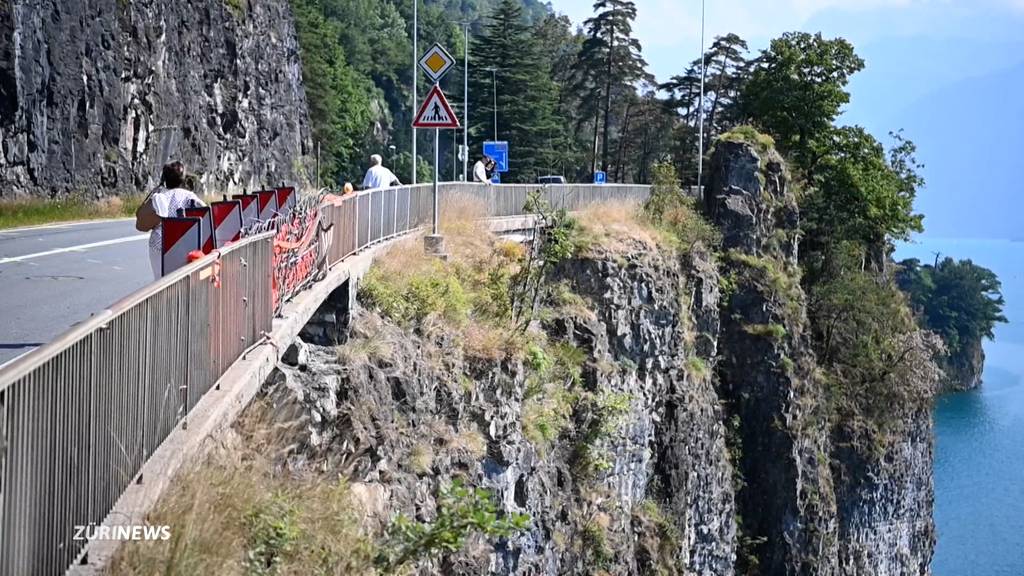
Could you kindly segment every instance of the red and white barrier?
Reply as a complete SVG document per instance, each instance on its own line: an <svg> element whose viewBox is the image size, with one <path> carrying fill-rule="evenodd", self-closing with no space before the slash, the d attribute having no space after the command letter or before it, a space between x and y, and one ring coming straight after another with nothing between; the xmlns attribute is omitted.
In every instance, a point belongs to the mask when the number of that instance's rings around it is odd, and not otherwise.
<svg viewBox="0 0 1024 576"><path fill-rule="evenodd" d="M242 202L237 200L232 201L212 202L210 206L212 217L215 243L218 248L223 248L228 244L239 240L241 236L243 220L242 215Z"/></svg>
<svg viewBox="0 0 1024 576"><path fill-rule="evenodd" d="M284 215L289 213L295 205L297 201L297 197L294 187L281 187L276 189L276 194L277 204L279 208L279 212Z"/></svg>
<svg viewBox="0 0 1024 576"><path fill-rule="evenodd" d="M259 204L255 195L250 194L232 195L233 199L241 202L242 220L242 225L243 229L247 229L259 219Z"/></svg>
<svg viewBox="0 0 1024 576"><path fill-rule="evenodd" d="M201 221L201 249L204 254L209 254L213 249L217 247L213 233L211 211L209 207L197 207L195 208L189 208L184 210L184 216L190 218L199 218Z"/></svg>
<svg viewBox="0 0 1024 576"><path fill-rule="evenodd" d="M198 218L186 217L174 218L161 218L162 232L161 260L162 270L162 275L166 275L180 268L188 263L188 254L195 250L199 250L201 246L201 238L202 220Z"/></svg>
<svg viewBox="0 0 1024 576"><path fill-rule="evenodd" d="M271 220L277 216L278 209L277 200L277 193L275 189L268 191L259 191L254 194L258 197L259 209L259 220L265 222Z"/></svg>

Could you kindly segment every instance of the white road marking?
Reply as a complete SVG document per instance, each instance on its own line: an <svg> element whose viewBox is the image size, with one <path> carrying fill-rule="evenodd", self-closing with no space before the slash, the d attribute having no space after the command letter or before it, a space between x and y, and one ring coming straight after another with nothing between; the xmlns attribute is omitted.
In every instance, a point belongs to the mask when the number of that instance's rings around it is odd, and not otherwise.
<svg viewBox="0 0 1024 576"><path fill-rule="evenodd" d="M139 234L131 236L86 244L62 248L20 256L4 258L0 259L0 264L19 262L42 257L69 252L78 252L93 248L123 243L147 239L150 234Z"/></svg>
<svg viewBox="0 0 1024 576"><path fill-rule="evenodd" d="M102 264L102 262L98 260L92 259L88 259L86 260L88 263L97 264Z"/></svg>

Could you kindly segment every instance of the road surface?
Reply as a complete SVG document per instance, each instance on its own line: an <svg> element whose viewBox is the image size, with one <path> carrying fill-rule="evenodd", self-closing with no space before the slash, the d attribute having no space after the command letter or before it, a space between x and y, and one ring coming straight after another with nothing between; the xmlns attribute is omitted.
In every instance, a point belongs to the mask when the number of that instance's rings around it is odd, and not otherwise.
<svg viewBox="0 0 1024 576"><path fill-rule="evenodd" d="M123 219L6 230L0 230L0 365L53 339L71 326L152 281L148 255L148 235L134 230L134 220Z"/></svg>

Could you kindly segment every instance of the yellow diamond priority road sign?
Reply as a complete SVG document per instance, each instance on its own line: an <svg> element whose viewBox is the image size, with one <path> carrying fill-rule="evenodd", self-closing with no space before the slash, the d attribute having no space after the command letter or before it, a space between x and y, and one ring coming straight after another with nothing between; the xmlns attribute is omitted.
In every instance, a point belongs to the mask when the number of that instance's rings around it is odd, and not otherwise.
<svg viewBox="0 0 1024 576"><path fill-rule="evenodd" d="M452 57L439 43L435 43L423 56L419 61L419 66L428 77L436 84L451 68L456 63Z"/></svg>

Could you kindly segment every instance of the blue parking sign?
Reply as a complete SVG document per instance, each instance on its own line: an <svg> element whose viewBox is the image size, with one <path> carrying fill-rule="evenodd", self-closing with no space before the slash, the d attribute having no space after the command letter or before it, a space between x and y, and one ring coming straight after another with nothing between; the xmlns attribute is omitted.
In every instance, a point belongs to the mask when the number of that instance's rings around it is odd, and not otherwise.
<svg viewBox="0 0 1024 576"><path fill-rule="evenodd" d="M605 184L607 177L605 171L595 171L593 180L594 184Z"/></svg>
<svg viewBox="0 0 1024 576"><path fill-rule="evenodd" d="M485 141L483 145L483 154L495 160L497 172L509 172L509 150L507 141Z"/></svg>

